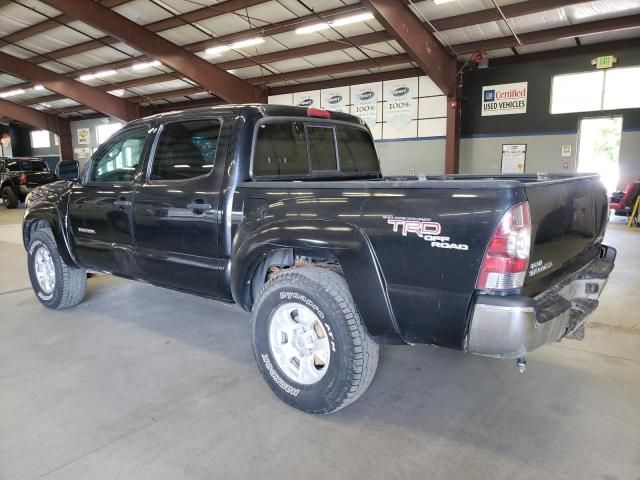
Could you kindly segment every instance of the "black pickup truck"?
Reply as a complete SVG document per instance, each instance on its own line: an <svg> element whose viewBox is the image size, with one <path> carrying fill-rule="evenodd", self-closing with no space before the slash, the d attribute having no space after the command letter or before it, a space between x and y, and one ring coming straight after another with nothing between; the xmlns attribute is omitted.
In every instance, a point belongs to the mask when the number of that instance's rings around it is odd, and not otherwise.
<svg viewBox="0 0 640 480"><path fill-rule="evenodd" d="M4 206L10 209L18 207L19 203L24 201L26 197L34 188L57 180L53 172L50 171L47 165L44 161L34 158L12 158L0 157L0 192Z"/></svg>
<svg viewBox="0 0 640 480"><path fill-rule="evenodd" d="M608 217L607 196L598 176L584 175L463 176L381 178L377 155L368 127L355 116L318 109L269 105L243 105L201 109L157 115L130 123L99 148L81 173L75 161L59 163L58 176L66 179L35 190L29 198L23 228L30 278L38 299L48 308L67 308L83 300L88 271L103 272L237 304L251 313L252 346L259 369L272 390L285 402L309 413L331 413L359 398L371 382L378 363L378 344L433 344L487 356L521 359L533 349L565 337L581 338L585 319L593 311L614 264L616 250L602 244Z"/></svg>

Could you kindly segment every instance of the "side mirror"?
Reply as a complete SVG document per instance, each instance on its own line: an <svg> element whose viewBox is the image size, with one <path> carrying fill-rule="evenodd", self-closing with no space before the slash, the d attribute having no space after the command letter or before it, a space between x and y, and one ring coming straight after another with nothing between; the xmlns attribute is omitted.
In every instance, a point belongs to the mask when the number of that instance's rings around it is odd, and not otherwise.
<svg viewBox="0 0 640 480"><path fill-rule="evenodd" d="M55 173L58 178L62 180L74 181L78 179L80 175L80 171L79 162L75 160L62 160L57 163Z"/></svg>

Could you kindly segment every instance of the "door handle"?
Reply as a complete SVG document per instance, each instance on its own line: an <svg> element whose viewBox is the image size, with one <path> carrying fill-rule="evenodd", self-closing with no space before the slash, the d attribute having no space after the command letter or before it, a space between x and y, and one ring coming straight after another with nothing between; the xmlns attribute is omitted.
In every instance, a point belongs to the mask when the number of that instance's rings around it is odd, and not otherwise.
<svg viewBox="0 0 640 480"><path fill-rule="evenodd" d="M116 206L120 208L129 207L132 205L131 201L119 199L119 200L114 201L114 206Z"/></svg>
<svg viewBox="0 0 640 480"><path fill-rule="evenodd" d="M195 200L191 203L187 204L187 208L195 213L202 213L207 210L211 210L212 209L212 205L201 200Z"/></svg>

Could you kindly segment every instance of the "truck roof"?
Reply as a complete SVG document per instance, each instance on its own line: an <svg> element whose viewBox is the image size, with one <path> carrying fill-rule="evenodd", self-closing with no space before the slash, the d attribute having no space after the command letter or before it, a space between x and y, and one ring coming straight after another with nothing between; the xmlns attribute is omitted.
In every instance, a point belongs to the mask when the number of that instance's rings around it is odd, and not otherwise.
<svg viewBox="0 0 640 480"><path fill-rule="evenodd" d="M247 118L264 117L314 117L315 115L309 113L310 109L306 107L285 105L265 104L228 104L216 106L195 108L186 110L179 110L163 113L156 114L131 122L130 125L144 121L162 119L173 120L183 118L193 118L204 117L212 114L225 114L229 113L238 115L242 115ZM342 121L359 125L364 125L364 123L359 117L345 113L330 111L330 119Z"/></svg>

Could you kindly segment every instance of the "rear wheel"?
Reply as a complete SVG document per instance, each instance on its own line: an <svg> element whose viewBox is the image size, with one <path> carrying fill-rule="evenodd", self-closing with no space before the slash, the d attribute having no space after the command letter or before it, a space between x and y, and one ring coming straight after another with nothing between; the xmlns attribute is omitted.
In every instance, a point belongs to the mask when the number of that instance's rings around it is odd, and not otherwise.
<svg viewBox="0 0 640 480"><path fill-rule="evenodd" d="M19 203L19 199L18 197L10 186L5 186L2 190L2 200L5 207L9 209L14 209L18 207Z"/></svg>
<svg viewBox="0 0 640 480"><path fill-rule="evenodd" d="M67 265L59 255L57 247L52 231L48 228L43 228L38 230L31 235L28 251L28 268L32 287L39 301L48 308L61 309L76 305L81 302L84 297L86 289L87 276L84 270Z"/></svg>
<svg viewBox="0 0 640 480"><path fill-rule="evenodd" d="M332 413L350 404L363 394L373 379L378 361L378 346L367 333L360 318L344 278L335 272L315 267L293 268L274 277L265 284L252 311L252 345L255 358L262 375L274 393L286 403L307 413L320 414Z"/></svg>

